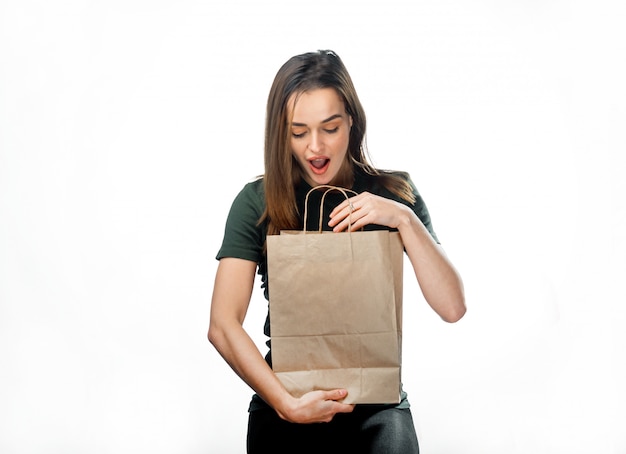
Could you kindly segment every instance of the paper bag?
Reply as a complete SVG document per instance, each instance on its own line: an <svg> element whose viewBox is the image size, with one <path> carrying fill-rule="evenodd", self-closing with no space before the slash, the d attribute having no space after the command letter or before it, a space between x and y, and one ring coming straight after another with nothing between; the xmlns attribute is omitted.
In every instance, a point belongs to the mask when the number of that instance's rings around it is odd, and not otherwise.
<svg viewBox="0 0 626 454"><path fill-rule="evenodd" d="M319 232L293 231L267 237L272 357L273 370L290 393L297 397L309 391L344 388L349 391L344 403L398 403L400 393L402 304L402 274L403 248L399 233L386 231L328 232L321 233L321 226Z"/></svg>

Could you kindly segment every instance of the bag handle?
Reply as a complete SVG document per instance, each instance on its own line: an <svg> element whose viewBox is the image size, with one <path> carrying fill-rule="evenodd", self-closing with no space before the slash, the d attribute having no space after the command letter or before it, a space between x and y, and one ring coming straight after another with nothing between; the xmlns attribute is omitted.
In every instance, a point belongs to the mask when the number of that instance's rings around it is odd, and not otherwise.
<svg viewBox="0 0 626 454"><path fill-rule="evenodd" d="M319 189L325 188L326 190L324 193L320 202L319 225L319 233L323 232L322 231L322 222L324 202L326 196L329 192L334 191L338 191L342 193L347 200L349 200L348 192L358 196L358 193L350 189L348 189L330 185L320 185L309 190L305 198L305 206L304 221L303 230L306 234L307 219L308 215L308 200L311 193ZM350 233L352 224L351 220L351 216L353 211L353 207L351 203L349 205L350 210L348 222L349 222L348 231Z"/></svg>

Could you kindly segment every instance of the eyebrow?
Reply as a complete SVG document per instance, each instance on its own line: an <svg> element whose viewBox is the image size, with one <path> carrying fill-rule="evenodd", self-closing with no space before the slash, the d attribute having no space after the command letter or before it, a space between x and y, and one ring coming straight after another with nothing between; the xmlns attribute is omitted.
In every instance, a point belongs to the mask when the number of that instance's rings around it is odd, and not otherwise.
<svg viewBox="0 0 626 454"><path fill-rule="evenodd" d="M322 123L327 123L337 118L342 118L342 115L338 114L334 114L321 122ZM292 122L291 126L302 127L306 127L307 125L303 123Z"/></svg>

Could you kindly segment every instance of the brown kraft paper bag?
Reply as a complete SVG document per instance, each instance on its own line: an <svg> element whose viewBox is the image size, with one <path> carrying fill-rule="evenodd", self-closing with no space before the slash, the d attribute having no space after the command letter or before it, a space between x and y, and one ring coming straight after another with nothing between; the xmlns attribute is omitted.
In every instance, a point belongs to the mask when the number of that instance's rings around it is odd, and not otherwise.
<svg viewBox="0 0 626 454"><path fill-rule="evenodd" d="M343 403L398 403L400 396L401 354L403 247L399 233L386 231L321 232L321 215L319 232L287 231L267 237L268 267L272 355L273 370L289 392L297 397L313 390L348 389L348 394ZM321 186L313 189L339 190L347 197L346 190L329 186Z"/></svg>

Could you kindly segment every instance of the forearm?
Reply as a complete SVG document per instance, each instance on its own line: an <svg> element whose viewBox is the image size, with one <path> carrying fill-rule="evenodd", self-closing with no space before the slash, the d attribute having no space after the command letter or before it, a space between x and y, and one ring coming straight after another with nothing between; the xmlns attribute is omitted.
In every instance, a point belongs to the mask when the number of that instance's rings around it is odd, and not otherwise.
<svg viewBox="0 0 626 454"><path fill-rule="evenodd" d="M462 318L466 311L463 284L459 274L447 257L441 246L436 243L428 231L413 211L407 208L398 227L406 251L425 299L435 312L444 320L448 322L455 322Z"/></svg>
<svg viewBox="0 0 626 454"><path fill-rule="evenodd" d="M224 258L220 262L217 272L213 292L208 338L221 355L235 372L239 376L270 405L280 412L291 397L284 388L264 359L257 347L243 327L244 321L251 296L256 268L255 262L231 258Z"/></svg>
<svg viewBox="0 0 626 454"><path fill-rule="evenodd" d="M354 406L338 402L348 394L346 390L338 389L326 391L313 391L298 398L293 397L280 382L248 334L243 328L243 324L252 292L256 263L242 259L225 258L220 261L216 277L211 308L211 318L208 337L211 342L234 371L278 413L281 418L293 422L302 423L329 422L337 412L351 412Z"/></svg>
<svg viewBox="0 0 626 454"><path fill-rule="evenodd" d="M312 391L299 398L295 398L289 394L273 372L241 325L233 325L226 330L212 326L209 332L209 339L235 372L265 400L277 413L281 418L294 423L309 423L330 422L336 413L344 413L353 411L354 405L345 404L338 402L347 395L346 389L337 389L325 391Z"/></svg>
<svg viewBox="0 0 626 454"><path fill-rule="evenodd" d="M281 415L281 417L286 418L286 408L288 408L293 397L287 392L261 354L257 347L241 325L237 323L225 324L212 323L209 330L209 339L220 354L240 378Z"/></svg>

